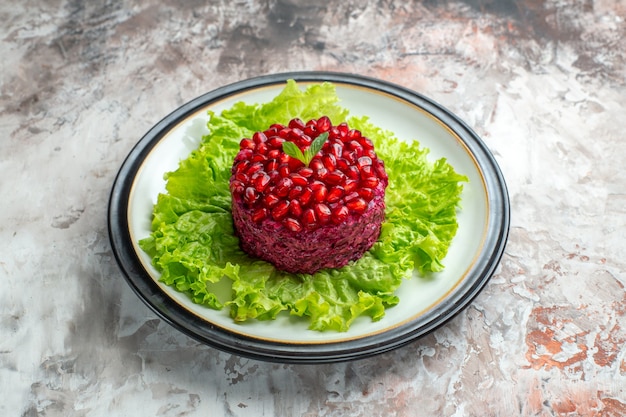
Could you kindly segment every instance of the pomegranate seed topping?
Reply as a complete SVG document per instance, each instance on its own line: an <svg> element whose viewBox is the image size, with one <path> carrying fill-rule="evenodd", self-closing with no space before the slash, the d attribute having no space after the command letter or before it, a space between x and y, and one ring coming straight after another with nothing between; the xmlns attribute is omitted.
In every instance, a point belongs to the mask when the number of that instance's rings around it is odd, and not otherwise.
<svg viewBox="0 0 626 417"><path fill-rule="evenodd" d="M376 197L382 180L385 185L388 178L382 161L378 159L372 141L345 123L334 126L326 115L316 120L312 119L305 124L301 119L293 119L286 125L274 124L262 132L256 132L249 138L242 139L239 144L239 150L234 159L229 186L234 204L238 202L249 211L251 220L257 224L269 219L280 223L285 229L297 232L304 230L314 230L327 224L340 225L352 216L359 216L368 210L369 204ZM306 164L297 157L289 155L283 148L285 140L297 145L303 153L321 133L328 133L328 137L317 154Z"/></svg>
<svg viewBox="0 0 626 417"><path fill-rule="evenodd" d="M322 162L324 166L328 171L332 171L335 170L337 164L335 156L331 154L326 154L322 156Z"/></svg>
<svg viewBox="0 0 626 417"><path fill-rule="evenodd" d="M340 185L344 184L346 179L346 175L340 171L334 171L330 173L325 178L326 182L332 185Z"/></svg>
<svg viewBox="0 0 626 417"><path fill-rule="evenodd" d="M284 197L287 196L293 184L292 180L290 178L286 177L278 181L275 190L276 195L280 197Z"/></svg>
<svg viewBox="0 0 626 417"><path fill-rule="evenodd" d="M322 162L320 158L316 157L310 162L309 167L311 169L314 171L318 171L320 169L324 168L324 164Z"/></svg>
<svg viewBox="0 0 626 417"><path fill-rule="evenodd" d="M347 207L342 205L339 205L332 210L331 215L331 219L334 224L340 224L344 222L347 218L349 214L349 211Z"/></svg>
<svg viewBox="0 0 626 417"><path fill-rule="evenodd" d="M302 230L302 226L298 220L291 218L287 218L282 222L285 227L293 232L299 232Z"/></svg>
<svg viewBox="0 0 626 417"><path fill-rule="evenodd" d="M382 179L386 180L389 178L388 177L384 168L384 164L383 161L379 160L377 160L375 166L375 170L379 178Z"/></svg>
<svg viewBox="0 0 626 417"><path fill-rule="evenodd" d="M324 183L317 181L316 181L311 184L311 187L313 200L320 203L325 201L328 193L328 189Z"/></svg>
<svg viewBox="0 0 626 417"><path fill-rule="evenodd" d="M254 185L254 189L260 193L263 192L270 182L270 176L267 174L262 172L258 172L252 180Z"/></svg>
<svg viewBox="0 0 626 417"><path fill-rule="evenodd" d="M376 176L376 173L374 169L371 165L363 166L360 170L360 175L362 179L365 179Z"/></svg>
<svg viewBox="0 0 626 417"><path fill-rule="evenodd" d="M304 206L308 205L312 198L313 194L312 190L309 188L305 188L302 193L299 197L299 200L302 206Z"/></svg>
<svg viewBox="0 0 626 417"><path fill-rule="evenodd" d="M293 118L288 124L288 128L289 127L293 129L298 129L302 130L305 128L305 124L304 123L301 119L297 118Z"/></svg>
<svg viewBox="0 0 626 417"><path fill-rule="evenodd" d="M278 170L280 176L283 177L288 177L291 171L288 164L286 163L282 163L284 164L279 165Z"/></svg>
<svg viewBox="0 0 626 417"><path fill-rule="evenodd" d="M253 150L255 149L255 144L252 139L245 138L240 141L240 149L242 150L246 149Z"/></svg>
<svg viewBox="0 0 626 417"><path fill-rule="evenodd" d="M365 166L373 165L372 164L372 160L370 157L366 156L359 157L356 164L359 169L361 169Z"/></svg>
<svg viewBox="0 0 626 417"><path fill-rule="evenodd" d="M303 190L304 190L302 186L295 186L289 191L288 196L289 199L292 200L296 198L302 194Z"/></svg>
<svg viewBox="0 0 626 417"><path fill-rule="evenodd" d="M290 177L294 185L299 186L305 186L308 184L308 180L303 176L299 174L291 174Z"/></svg>
<svg viewBox="0 0 626 417"><path fill-rule="evenodd" d="M268 212L266 208L260 208L253 211L251 217L254 222L258 223L265 219L267 216Z"/></svg>
<svg viewBox="0 0 626 417"><path fill-rule="evenodd" d="M237 173L234 175L234 179L242 183L243 184L247 184L249 181L249 176L244 173Z"/></svg>
<svg viewBox="0 0 626 417"><path fill-rule="evenodd" d="M324 168L321 168L314 172L314 178L318 180L322 180L322 181L326 178L329 173L328 169Z"/></svg>
<svg viewBox="0 0 626 417"><path fill-rule="evenodd" d="M367 179L362 180L361 184L363 187L373 189L377 187L379 183L379 179L377 177L373 176L374 177L365 178Z"/></svg>
<svg viewBox="0 0 626 417"><path fill-rule="evenodd" d="M346 135L348 140L356 140L360 142L362 138L361 132L360 131L355 129L352 129L348 131L347 135Z"/></svg>
<svg viewBox="0 0 626 417"><path fill-rule="evenodd" d="M303 213L301 217L301 220L304 226L308 228L311 228L317 225L317 217L313 209L311 208L307 208Z"/></svg>
<svg viewBox="0 0 626 417"><path fill-rule="evenodd" d="M366 149L372 149L374 148L374 144L373 143L369 138L365 137L361 137L361 139L359 140L362 146Z"/></svg>
<svg viewBox="0 0 626 417"><path fill-rule="evenodd" d="M353 192L347 193L344 199L344 201L348 202L353 200L357 198L359 198L359 196L358 192L354 191Z"/></svg>
<svg viewBox="0 0 626 417"><path fill-rule="evenodd" d="M254 162L254 163L250 165L246 172L247 175L250 176L255 173L263 169L264 168L263 163L259 162Z"/></svg>
<svg viewBox="0 0 626 417"><path fill-rule="evenodd" d="M314 172L311 168L307 167L303 167L299 169L297 173L302 176L306 178L310 178L313 174Z"/></svg>
<svg viewBox="0 0 626 417"><path fill-rule="evenodd" d="M327 196L327 200L329 203L333 203L337 202L343 197L344 193L344 188L340 186L336 186L336 187L331 188Z"/></svg>
<svg viewBox="0 0 626 417"><path fill-rule="evenodd" d="M343 151L343 147L341 143L342 142L336 142L332 144L330 150L331 154L335 156L337 158L341 157Z"/></svg>
<svg viewBox="0 0 626 417"><path fill-rule="evenodd" d="M360 179L360 172L358 168L356 166L352 165L350 165L346 173L347 177L351 179L352 180L356 180Z"/></svg>
<svg viewBox="0 0 626 417"><path fill-rule="evenodd" d="M275 159L270 159L265 165L265 169L267 172L275 170L279 167L279 164L277 160Z"/></svg>
<svg viewBox="0 0 626 417"><path fill-rule="evenodd" d="M248 187L245 189L244 196L244 200L250 205L257 201L258 195L253 187Z"/></svg>
<svg viewBox="0 0 626 417"><path fill-rule="evenodd" d="M271 194L265 194L263 198L263 204L269 208L271 208L272 207L280 201L280 198L275 195L270 193Z"/></svg>
<svg viewBox="0 0 626 417"><path fill-rule="evenodd" d="M289 201L285 200L281 200L272 208L271 213L273 219L277 221L279 221L283 219L288 214L289 210L289 205L290 205Z"/></svg>
<svg viewBox="0 0 626 417"><path fill-rule="evenodd" d="M282 143L286 140L278 136L272 136L267 142L269 146L277 150L281 148L282 148Z"/></svg>
<svg viewBox="0 0 626 417"><path fill-rule="evenodd" d="M358 185L358 181L354 180L347 180L344 185L344 189L346 194L347 194L351 193L357 189Z"/></svg>
<svg viewBox="0 0 626 417"><path fill-rule="evenodd" d="M290 213L297 218L299 218L302 214L303 210L298 200L293 200L290 202L289 209Z"/></svg>
<svg viewBox="0 0 626 417"><path fill-rule="evenodd" d="M346 206L348 209L357 213L362 213L367 209L368 205L368 204L364 199L360 198L356 198L346 203Z"/></svg>
<svg viewBox="0 0 626 417"><path fill-rule="evenodd" d="M267 154L267 158L270 159L276 160L279 158L281 151L282 150L276 149L271 149Z"/></svg>
<svg viewBox="0 0 626 417"><path fill-rule="evenodd" d="M343 172L349 171L350 165L346 159L340 157L340 158L337 159L337 169L341 170Z"/></svg>
<svg viewBox="0 0 626 417"><path fill-rule="evenodd" d="M328 222L330 220L331 212L330 208L325 204L321 203L314 205L314 211L320 223L324 224Z"/></svg>
<svg viewBox="0 0 626 417"><path fill-rule="evenodd" d="M317 128L320 133L328 132L331 128L332 124L330 120L327 116L321 116L317 121Z"/></svg>
<svg viewBox="0 0 626 417"><path fill-rule="evenodd" d="M374 191L370 188L362 188L360 189L359 189L358 193L361 197L367 201L371 201L374 196Z"/></svg>

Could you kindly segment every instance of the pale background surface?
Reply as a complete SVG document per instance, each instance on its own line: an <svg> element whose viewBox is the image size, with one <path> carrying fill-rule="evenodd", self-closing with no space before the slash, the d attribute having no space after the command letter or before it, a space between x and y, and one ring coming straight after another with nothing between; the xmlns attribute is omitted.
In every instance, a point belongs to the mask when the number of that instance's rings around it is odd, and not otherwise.
<svg viewBox="0 0 626 417"><path fill-rule="evenodd" d="M0 6L0 344L0 416L436 416L626 416L626 244L626 148L624 138L626 103L626 1L591 0L352 1L117 1L54 1L3 2ZM106 228L106 207L113 178L126 155L143 134L171 110L205 92L243 78L291 70L327 70L358 73L398 83L429 96L459 115L481 135L496 157L507 180L512 204L512 225L509 244L497 273L473 304L445 327L406 347L373 358L343 364L299 366L264 363L229 355L196 343L157 318L129 289L111 255Z"/></svg>

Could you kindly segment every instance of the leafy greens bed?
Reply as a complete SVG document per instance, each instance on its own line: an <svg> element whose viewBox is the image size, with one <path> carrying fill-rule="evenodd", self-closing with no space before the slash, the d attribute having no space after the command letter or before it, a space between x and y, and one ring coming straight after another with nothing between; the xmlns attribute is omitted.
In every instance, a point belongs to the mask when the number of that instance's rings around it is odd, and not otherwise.
<svg viewBox="0 0 626 417"><path fill-rule="evenodd" d="M357 317L365 315L376 321L383 317L386 309L400 302L395 292L404 278L413 278L415 270L422 275L443 270L442 261L458 228L456 215L465 176L458 174L443 158L433 162L427 160L428 149L422 148L417 141L407 142L398 140L393 133L376 127L365 117L350 117L348 110L341 107L333 83L314 84L303 90L293 80L289 80L283 91L270 102L263 104L238 103L219 114L209 113L208 134L186 160L181 161L177 170L165 174L166 192L159 195L153 211L152 234L139 242L141 248L150 256L164 283L190 296L193 302L215 309L229 308L232 319L239 323L250 319L271 320L283 311L308 319L309 329L346 331ZM275 269L271 264L250 257L241 250L233 229L229 186L230 170L241 139L276 123L286 123L297 116L304 121L326 115L336 124L346 121L374 142L377 154L384 160L389 179L386 195L386 218L378 241L362 258L342 268L321 270L313 275L285 273ZM225 279L230 288L230 298L219 295Z"/></svg>

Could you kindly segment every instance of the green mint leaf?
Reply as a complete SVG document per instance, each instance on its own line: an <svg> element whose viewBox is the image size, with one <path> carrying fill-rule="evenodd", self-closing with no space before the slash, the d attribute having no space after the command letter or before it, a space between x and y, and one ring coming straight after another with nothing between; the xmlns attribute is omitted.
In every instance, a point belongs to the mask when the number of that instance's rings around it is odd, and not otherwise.
<svg viewBox="0 0 626 417"><path fill-rule="evenodd" d="M326 132L321 134L311 143L310 147L306 150L304 154L305 160L304 162L307 167L311 161L317 154L322 148L324 144L328 139L329 134Z"/></svg>
<svg viewBox="0 0 626 417"><path fill-rule="evenodd" d="M283 151L288 155L301 161L307 167L311 161L315 156L320 151L324 144L328 139L328 133L326 132L319 135L311 144L307 150L303 153L300 149L295 143L288 141L283 141Z"/></svg>
<svg viewBox="0 0 626 417"><path fill-rule="evenodd" d="M309 164L305 162L305 157L301 150L299 148L295 143L288 141L284 141L282 145L283 151L288 155L301 161L307 165Z"/></svg>

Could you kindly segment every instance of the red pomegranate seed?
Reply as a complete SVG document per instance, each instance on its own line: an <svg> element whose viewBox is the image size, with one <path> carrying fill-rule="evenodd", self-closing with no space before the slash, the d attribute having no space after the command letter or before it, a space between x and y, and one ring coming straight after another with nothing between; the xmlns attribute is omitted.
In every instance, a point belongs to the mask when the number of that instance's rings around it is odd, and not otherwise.
<svg viewBox="0 0 626 417"><path fill-rule="evenodd" d="M321 116L317 121L317 128L320 133L323 133L329 131L332 125L331 121L330 120L327 116Z"/></svg>
<svg viewBox="0 0 626 417"><path fill-rule="evenodd" d="M292 180L290 178L286 177L278 181L275 190L276 195L280 197L284 197L287 196L293 184Z"/></svg>
<svg viewBox="0 0 626 417"><path fill-rule="evenodd" d="M311 228L317 225L317 217L313 209L311 208L307 208L309 209L304 210L303 215L302 213L301 220L303 225L308 228Z"/></svg>
<svg viewBox="0 0 626 417"><path fill-rule="evenodd" d="M268 212L266 208L260 208L255 210L254 210L251 215L251 219L256 223L260 222L266 218Z"/></svg>
<svg viewBox="0 0 626 417"><path fill-rule="evenodd" d="M290 202L289 209L290 212L294 217L299 218L302 214L303 210L298 200L293 200Z"/></svg>
<svg viewBox="0 0 626 417"><path fill-rule="evenodd" d="M328 193L328 190L325 184L321 182L317 181L316 181L311 184L311 189L313 194L312 196L314 201L320 203L325 201Z"/></svg>
<svg viewBox="0 0 626 417"><path fill-rule="evenodd" d="M298 220L291 218L286 218L283 222L283 224L287 229L292 231L293 232L299 232L303 229L302 226Z"/></svg>
<svg viewBox="0 0 626 417"><path fill-rule="evenodd" d="M373 143L369 138L365 137L361 137L361 138L359 141L364 148L367 149L372 149L374 148L374 144Z"/></svg>
<svg viewBox="0 0 626 417"><path fill-rule="evenodd" d="M334 185L340 185L344 184L346 179L346 175L340 171L333 171L328 174L325 179L327 183Z"/></svg>
<svg viewBox="0 0 626 417"><path fill-rule="evenodd" d="M280 198L274 194L268 193L264 195L263 199L263 203L266 207L270 208L277 204L280 200Z"/></svg>
<svg viewBox="0 0 626 417"><path fill-rule="evenodd" d="M302 193L299 197L298 200L299 200L301 205L304 206L308 205L312 198L313 194L310 188L305 188Z"/></svg>
<svg viewBox="0 0 626 417"><path fill-rule="evenodd" d="M335 170L337 164L335 156L331 154L326 154L322 156L322 162L324 166L328 171L332 171Z"/></svg>
<svg viewBox="0 0 626 417"><path fill-rule="evenodd" d="M341 143L342 142L334 142L330 147L330 152L337 158L341 157L343 151L343 147Z"/></svg>
<svg viewBox="0 0 626 417"><path fill-rule="evenodd" d="M240 141L240 149L243 150L245 149L254 150L255 146L255 144L252 139L245 138Z"/></svg>
<svg viewBox="0 0 626 417"><path fill-rule="evenodd" d="M337 169L343 171L341 172L345 172L349 170L350 166L347 160L341 157L337 159Z"/></svg>
<svg viewBox="0 0 626 417"><path fill-rule="evenodd" d="M346 202L346 207L350 210L356 213L362 213L367 210L368 204L364 199L360 198L357 198Z"/></svg>
<svg viewBox="0 0 626 417"><path fill-rule="evenodd" d="M277 221L279 221L283 219L288 214L289 210L289 205L290 205L289 201L285 200L281 200L272 208L271 213L273 219Z"/></svg>
<svg viewBox="0 0 626 417"><path fill-rule="evenodd" d="M290 175L290 179L291 179L294 185L299 186L305 186L308 184L308 180L303 176L299 174L295 174L295 173Z"/></svg>
<svg viewBox="0 0 626 417"><path fill-rule="evenodd" d="M362 188L358 190L358 194L364 199L367 201L371 201L374 196L374 191L370 188Z"/></svg>
<svg viewBox="0 0 626 417"><path fill-rule="evenodd" d="M342 154L342 158L344 158L349 164L353 164L356 162L357 158L358 157L356 151L344 150Z"/></svg>
<svg viewBox="0 0 626 417"><path fill-rule="evenodd" d="M230 184L230 189L233 194L237 195L241 195L244 191L245 188L243 183L242 182L237 180L233 180Z"/></svg>
<svg viewBox="0 0 626 417"><path fill-rule="evenodd" d="M278 136L273 136L268 140L267 144L272 148L276 150L282 149L282 143L286 140Z"/></svg>
<svg viewBox="0 0 626 417"><path fill-rule="evenodd" d="M299 118L294 118L288 123L288 127L292 128L293 129L297 129L295 128L302 130L305 128L305 125L303 121Z"/></svg>
<svg viewBox="0 0 626 417"><path fill-rule="evenodd" d="M354 191L353 192L347 193L346 194L344 198L344 201L348 202L353 200L359 198L359 196L358 192Z"/></svg>
<svg viewBox="0 0 626 417"><path fill-rule="evenodd" d="M374 169L371 165L363 166L360 170L360 175L361 179L365 179L376 176L376 173Z"/></svg>
<svg viewBox="0 0 626 417"><path fill-rule="evenodd" d="M256 145L256 150L257 154L266 155L269 150L269 148L267 144L265 143L260 143Z"/></svg>
<svg viewBox="0 0 626 417"><path fill-rule="evenodd" d="M373 176L362 180L361 185L364 187L373 189L377 187L379 183L379 179L377 177Z"/></svg>
<svg viewBox="0 0 626 417"><path fill-rule="evenodd" d="M263 172L258 172L252 180L253 181L254 189L260 193L263 192L270 182L270 176L267 174Z"/></svg>
<svg viewBox="0 0 626 417"><path fill-rule="evenodd" d="M303 190L304 190L302 186L295 186L289 191L288 196L289 199L292 200L296 198L302 194Z"/></svg>
<svg viewBox="0 0 626 417"><path fill-rule="evenodd" d="M257 201L258 195L253 187L248 187L245 189L244 196L244 201L249 204L252 204Z"/></svg>
<svg viewBox="0 0 626 417"><path fill-rule="evenodd" d="M327 200L329 203L333 203L337 202L343 197L344 193L344 188L341 186L337 186L332 188L331 188L327 196Z"/></svg>
<svg viewBox="0 0 626 417"><path fill-rule="evenodd" d="M350 129L347 134L346 136L349 141L354 140L360 141L362 137L361 133L359 130L355 129Z"/></svg>
<svg viewBox="0 0 626 417"><path fill-rule="evenodd" d="M366 156L362 156L357 160L356 164L359 169L361 169L365 166L369 166L372 165L372 160L370 157Z"/></svg>
<svg viewBox="0 0 626 417"><path fill-rule="evenodd" d="M266 155L259 153L255 153L250 159L251 162L264 162L268 159Z"/></svg>
<svg viewBox="0 0 626 417"><path fill-rule="evenodd" d="M263 169L264 167L263 163L261 162L254 162L256 163L252 163L246 171L246 175L250 176L256 172L257 172Z"/></svg>
<svg viewBox="0 0 626 417"><path fill-rule="evenodd" d="M258 144L267 142L268 139L266 135L262 132L255 132L252 137L252 139L254 142L254 143Z"/></svg>
<svg viewBox="0 0 626 417"><path fill-rule="evenodd" d="M280 176L283 177L288 177L291 172L291 171L287 163L283 163L279 165L278 170Z"/></svg>
<svg viewBox="0 0 626 417"><path fill-rule="evenodd" d="M334 224L340 224L344 222L347 218L349 214L349 211L347 207L342 205L339 205L332 210L331 215L331 219Z"/></svg>
<svg viewBox="0 0 626 417"><path fill-rule="evenodd" d="M272 159L268 161L267 161L265 165L265 171L267 172L275 170L279 167L279 164L277 160L276 159Z"/></svg>
<svg viewBox="0 0 626 417"><path fill-rule="evenodd" d="M322 180L323 181L327 176L329 172L329 170L323 167L314 172L314 178L318 180Z"/></svg>
<svg viewBox="0 0 626 417"><path fill-rule="evenodd" d="M281 151L282 150L276 149L270 149L272 150L268 151L267 156L268 159L272 159L276 160L280 157Z"/></svg>
<svg viewBox="0 0 626 417"><path fill-rule="evenodd" d="M344 189L346 194L348 194L356 190L358 186L358 181L354 180L346 180L346 181L344 184Z"/></svg>
<svg viewBox="0 0 626 417"><path fill-rule="evenodd" d="M319 157L315 157L310 163L309 166L313 171L317 171L320 169L324 168L324 165Z"/></svg>
<svg viewBox="0 0 626 417"><path fill-rule="evenodd" d="M323 224L327 223L330 220L331 212L330 208L325 204L321 203L314 205L314 211L320 223Z"/></svg>
<svg viewBox="0 0 626 417"><path fill-rule="evenodd" d="M249 167L250 163L248 160L245 160L240 162L235 165L234 166L233 172L234 174L238 173L242 173Z"/></svg>
<svg viewBox="0 0 626 417"><path fill-rule="evenodd" d="M388 177L384 168L384 164L382 160L376 160L376 164L374 166L376 172L379 178L384 180L388 179Z"/></svg>
<svg viewBox="0 0 626 417"><path fill-rule="evenodd" d="M250 159L254 153L253 150L249 149L242 149L244 150L240 150L235 158L235 162L238 162Z"/></svg>
<svg viewBox="0 0 626 417"><path fill-rule="evenodd" d="M249 181L249 176L244 173L237 173L234 175L234 179L241 182L243 185L247 185Z"/></svg>
<svg viewBox="0 0 626 417"><path fill-rule="evenodd" d="M352 180L356 180L360 179L360 172L358 168L356 166L352 165L350 165L346 173L347 177L351 179Z"/></svg>

